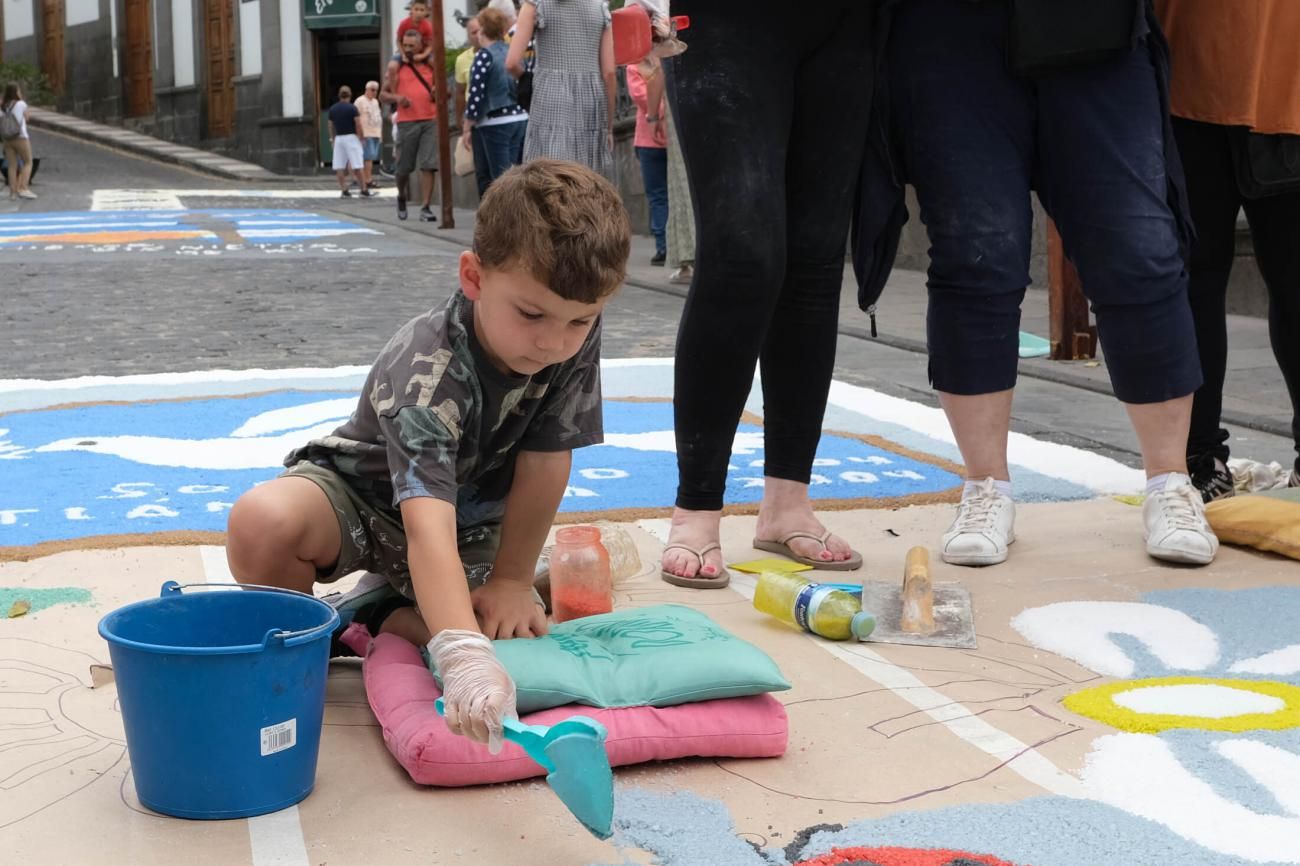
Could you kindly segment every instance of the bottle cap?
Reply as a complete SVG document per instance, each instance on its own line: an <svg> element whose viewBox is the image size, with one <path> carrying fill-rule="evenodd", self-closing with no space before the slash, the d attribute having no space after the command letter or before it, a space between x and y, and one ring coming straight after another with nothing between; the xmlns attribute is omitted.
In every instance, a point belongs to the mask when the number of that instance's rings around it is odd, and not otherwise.
<svg viewBox="0 0 1300 866"><path fill-rule="evenodd" d="M876 623L875 617L870 613L866 611L861 611L853 615L851 622L851 632L861 641L866 640L874 630Z"/></svg>

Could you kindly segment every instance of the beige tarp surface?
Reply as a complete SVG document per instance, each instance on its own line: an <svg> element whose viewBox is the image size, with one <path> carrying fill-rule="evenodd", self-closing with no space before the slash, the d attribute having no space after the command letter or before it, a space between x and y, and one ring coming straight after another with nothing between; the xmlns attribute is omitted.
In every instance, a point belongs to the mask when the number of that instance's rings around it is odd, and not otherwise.
<svg viewBox="0 0 1300 866"><path fill-rule="evenodd" d="M773 656L795 688L779 695L790 716L790 750L781 760L694 761L616 770L617 784L665 790L686 789L727 804L739 832L757 841L781 842L805 826L964 803L1003 802L1071 790L1091 742L1110 729L1066 711L1058 701L1085 683L1105 681L1079 665L1027 645L1009 621L1026 608L1058 601L1128 601L1154 589L1190 587L1238 588L1299 583L1294 562L1225 548L1213 567L1194 569L1164 566L1145 557L1138 509L1108 499L1088 502L1021 506L1012 558L1002 566L977 570L935 565L935 580L962 580L975 598L979 650L950 650L866 644L828 645L753 611L742 575L728 591L704 592L670 588L657 577L660 520L630 526L648 568L618 589L620 608L670 602L693 605ZM574 864L650 860L596 840L578 828L540 780L481 789L429 790L413 785L388 754L365 698L356 660L333 663L316 790L297 809L250 821L192 822L153 815L135 803L114 686L91 688L90 665L108 662L107 647L95 631L100 616L119 605L155 595L162 580L202 581L221 565L220 549L189 546L67 552L27 562L0 563L2 587L84 587L94 594L90 605L59 605L0 623L0 861L12 863L251 864L449 863ZM867 578L898 580L905 552L913 544L935 545L950 518L950 505L828 513L825 521L863 551ZM752 516L724 520L724 548L730 562L751 558Z"/></svg>

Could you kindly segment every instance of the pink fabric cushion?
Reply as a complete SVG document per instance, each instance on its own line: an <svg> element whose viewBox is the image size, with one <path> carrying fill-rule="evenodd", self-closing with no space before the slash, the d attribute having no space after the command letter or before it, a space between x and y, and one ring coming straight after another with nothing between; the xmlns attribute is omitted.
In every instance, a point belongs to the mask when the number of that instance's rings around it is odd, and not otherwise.
<svg viewBox="0 0 1300 866"><path fill-rule="evenodd" d="M371 641L362 667L368 700L382 727L384 739L391 753L419 785L462 786L510 781L545 775L545 770L509 742L500 755L490 755L485 747L451 733L433 707L440 691L416 647L399 637L384 634ZM606 747L612 766L688 757L777 757L786 751L789 724L783 705L768 693L659 708L641 707L603 709L573 705L536 712L522 718L527 724L550 725L579 713L598 720L609 731Z"/></svg>

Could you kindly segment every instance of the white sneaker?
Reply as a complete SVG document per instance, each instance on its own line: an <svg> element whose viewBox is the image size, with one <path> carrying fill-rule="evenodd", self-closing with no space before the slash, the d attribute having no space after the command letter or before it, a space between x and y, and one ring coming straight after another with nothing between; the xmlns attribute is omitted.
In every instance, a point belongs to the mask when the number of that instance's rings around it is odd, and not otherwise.
<svg viewBox="0 0 1300 866"><path fill-rule="evenodd" d="M1149 555L1157 559L1174 562L1194 564L1209 564L1215 557L1220 543L1205 518L1204 502L1187 475L1171 474L1162 490L1147 496L1142 509L1146 533L1146 548Z"/></svg>
<svg viewBox="0 0 1300 866"><path fill-rule="evenodd" d="M978 482L968 493L964 493L954 522L942 540L942 560L951 564L972 566L997 564L1007 560L1009 545L1014 542L1014 526L1015 512L1014 501L996 489L993 478Z"/></svg>
<svg viewBox="0 0 1300 866"><path fill-rule="evenodd" d="M34 200L38 198L37 194L29 190L24 190L18 193L18 197L23 199Z"/></svg>

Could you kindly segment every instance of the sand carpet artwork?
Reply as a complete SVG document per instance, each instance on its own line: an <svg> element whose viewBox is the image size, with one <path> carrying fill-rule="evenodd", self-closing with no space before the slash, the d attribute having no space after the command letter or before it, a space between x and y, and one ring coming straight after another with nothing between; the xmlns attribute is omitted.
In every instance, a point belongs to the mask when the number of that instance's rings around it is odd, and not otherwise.
<svg viewBox="0 0 1300 866"><path fill-rule="evenodd" d="M228 510L241 493L276 474L291 448L331 431L352 412L366 370L360 367L316 370L252 371L85 378L59 381L0 380L0 561L89 546L112 548L141 543L220 543ZM671 402L671 367L653 358L606 362L605 444L575 452L574 473L562 506L562 520L633 519L666 514L675 494L675 449ZM915 429L906 417L900 425L872 414L872 392L851 388L850 398L832 406L814 469L811 490L822 508L889 507L957 499L960 478L952 446ZM763 436L760 400L756 395L735 436L726 496L733 512L753 511L762 494ZM1028 471L1028 498L1069 499L1091 494L1088 486L1070 478L1049 478ZM894 400L909 410L925 408Z"/></svg>
<svg viewBox="0 0 1300 866"><path fill-rule="evenodd" d="M154 814L138 802L108 651L95 626L108 611L157 594L162 581L230 583L216 524L186 524L189 541L150 528L128 546L99 544L94 533L54 536L50 524L157 519L125 516L140 506L220 517L235 474L259 468L160 466L78 446L141 435L179 439L268 439L333 421L328 403L354 394L362 368L0 384L0 533L12 532L0 570L0 820L7 859L45 864L190 862L255 866L358 863L630 866L1300 866L1300 568L1291 560L1225 546L1215 564L1199 570L1155 563L1143 551L1139 510L1106 494L1139 490L1141 473L1092 454L1013 436L1012 461L1020 495L1016 544L1007 563L987 569L951 568L932 556L935 581L962 581L973 597L979 646L970 650L823 641L753 610L754 576L738 572L725 590L696 591L666 585L655 568L667 530L673 455L663 450L672 367L660 361L615 361L605 367L609 432L636 438L576 466L572 483L598 495L566 499L569 515L615 516L637 546L644 568L616 586L616 610L684 603L770 655L793 688L775 694L788 716L789 742L782 758L684 760L616 769L615 836L602 843L580 828L541 780L443 790L414 785L386 749L355 658L331 662L315 791L298 805L269 815L228 821L187 821ZM830 478L824 521L864 553L862 572L828 577L897 581L913 544L935 549L953 506L926 498L949 490L954 449L936 410L836 382L827 415L819 474ZM50 423L33 439L34 419L70 408L185 407L260 399L226 415L139 430L96 413L97 427ZM759 475L761 407L755 397L733 461L733 481ZM86 463L43 464L65 490L63 498L16 500L41 474L10 484L18 465L56 458ZM753 558L754 515L734 512L722 520L723 550L730 563ZM852 487L844 472L869 472L892 501L888 508ZM617 491L659 484L658 473L670 477L642 500ZM580 499L617 503L617 510L577 506ZM7 607L21 600L27 612L5 619ZM37 451L67 439L76 447Z"/></svg>

